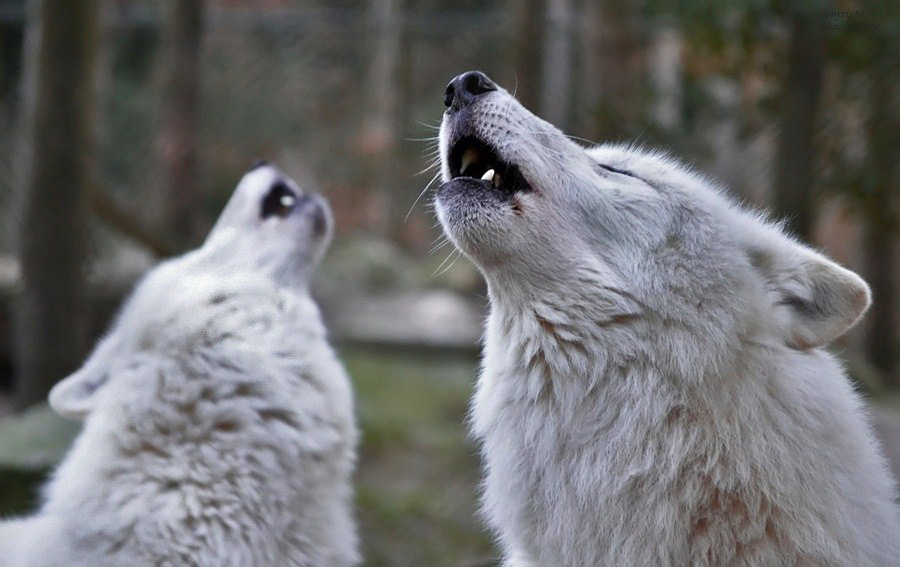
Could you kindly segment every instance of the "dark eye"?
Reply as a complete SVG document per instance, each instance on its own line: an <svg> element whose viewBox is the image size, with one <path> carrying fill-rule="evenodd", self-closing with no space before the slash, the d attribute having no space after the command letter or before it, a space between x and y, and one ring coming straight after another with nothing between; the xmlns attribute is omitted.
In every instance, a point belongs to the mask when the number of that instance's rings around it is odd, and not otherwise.
<svg viewBox="0 0 900 567"><path fill-rule="evenodd" d="M294 207L296 200L296 195L283 181L277 181L269 190L262 202L260 216L264 219L274 215L281 217L285 217Z"/></svg>

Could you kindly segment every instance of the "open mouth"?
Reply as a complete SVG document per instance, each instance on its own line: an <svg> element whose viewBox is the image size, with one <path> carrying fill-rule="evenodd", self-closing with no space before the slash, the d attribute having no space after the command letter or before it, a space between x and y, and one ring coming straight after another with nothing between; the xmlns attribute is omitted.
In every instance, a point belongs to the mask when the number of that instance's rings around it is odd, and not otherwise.
<svg viewBox="0 0 900 567"><path fill-rule="evenodd" d="M495 150L487 144L477 138L470 136L466 136L457 141L450 150L448 162L451 179L468 178L481 181L486 187L490 187L510 193L526 191L531 191L531 186L521 173L516 165L500 160Z"/></svg>

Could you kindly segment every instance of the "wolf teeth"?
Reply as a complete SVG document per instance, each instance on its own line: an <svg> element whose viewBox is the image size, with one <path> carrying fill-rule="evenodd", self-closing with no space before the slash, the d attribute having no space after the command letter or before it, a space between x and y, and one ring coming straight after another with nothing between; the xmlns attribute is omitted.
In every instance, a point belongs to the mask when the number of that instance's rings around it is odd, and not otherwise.
<svg viewBox="0 0 900 567"><path fill-rule="evenodd" d="M280 203L282 207L287 208L292 207L295 203L295 197L288 195L283 195L280 199Z"/></svg>
<svg viewBox="0 0 900 567"><path fill-rule="evenodd" d="M477 150L473 148L469 148L463 153L461 160L460 175L464 175L466 170L469 165L478 161L479 155Z"/></svg>
<svg viewBox="0 0 900 567"><path fill-rule="evenodd" d="M492 181L495 188L499 188L502 183L502 178L499 173L494 173Z"/></svg>
<svg viewBox="0 0 900 567"><path fill-rule="evenodd" d="M488 181L492 181L495 176L495 170L493 169L489 169L481 176L481 180Z"/></svg>

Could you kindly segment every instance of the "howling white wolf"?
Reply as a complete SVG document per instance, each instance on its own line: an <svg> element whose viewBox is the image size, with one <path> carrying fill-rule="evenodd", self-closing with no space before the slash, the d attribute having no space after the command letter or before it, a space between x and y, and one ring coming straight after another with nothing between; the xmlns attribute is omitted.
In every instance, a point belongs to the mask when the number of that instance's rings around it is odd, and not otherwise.
<svg viewBox="0 0 900 567"><path fill-rule="evenodd" d="M199 249L158 265L137 287L110 330L80 370L58 384L50 393L50 403L59 413L86 418L83 430L47 488L45 503L36 516L0 525L0 565L16 567L235 566L346 566L358 563L357 538L351 514L351 479L357 438L349 382L327 341L317 308L307 293L308 281L330 238L332 223L328 206L320 196L305 193L275 167L262 162L246 174L210 235Z"/></svg>
<svg viewBox="0 0 900 567"><path fill-rule="evenodd" d="M707 180L661 155L619 146L582 147L530 112L482 73L470 72L456 77L447 88L440 144L444 182L436 194L437 213L448 236L485 274L491 302L482 372L473 405L473 431L482 444L485 465L484 510L504 549L507 566L798 565L869 566L900 565L900 524L892 479L866 420L863 404L837 361L822 348L854 324L870 304L870 293L862 279L787 236L780 227L738 207Z"/></svg>

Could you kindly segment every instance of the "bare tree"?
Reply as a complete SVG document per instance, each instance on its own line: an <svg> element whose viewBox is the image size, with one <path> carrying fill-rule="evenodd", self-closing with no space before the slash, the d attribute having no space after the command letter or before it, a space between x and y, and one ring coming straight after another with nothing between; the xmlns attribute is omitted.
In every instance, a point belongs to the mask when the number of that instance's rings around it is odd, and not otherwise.
<svg viewBox="0 0 900 567"><path fill-rule="evenodd" d="M203 26L203 0L170 0L164 33L164 55L161 68L164 74L162 99L163 103L162 124L159 136L159 144L165 177L163 217L163 223L171 234L177 248L187 247L198 236L197 215L200 190L198 175L198 142L200 87L200 54Z"/></svg>
<svg viewBox="0 0 900 567"><path fill-rule="evenodd" d="M679 30L673 25L667 22L656 24L653 34L652 51L650 59L649 72L654 88L654 102L653 117L658 126L667 131L671 132L676 131L679 126L683 93L682 60L682 39Z"/></svg>
<svg viewBox="0 0 900 567"><path fill-rule="evenodd" d="M584 24L593 28L587 35L585 57L591 60L591 66L597 70L589 76L599 83L588 87L589 92L595 92L597 97L591 106L594 110L592 118L585 127L588 136L592 139L614 139L628 136L635 130L641 131L640 118L642 107L641 77L644 73L646 47L641 40L635 5L622 0L601 0L596 7L585 14L593 20Z"/></svg>
<svg viewBox="0 0 900 567"><path fill-rule="evenodd" d="M782 93L780 136L776 160L775 179L773 200L778 213L787 218L794 234L809 241L815 216L813 165L814 153L813 142L815 119L820 97L825 54L822 24L813 14L797 12L791 16L791 35L788 59L787 74Z"/></svg>
<svg viewBox="0 0 900 567"><path fill-rule="evenodd" d="M578 65L575 77L575 109L574 126L578 135L594 141L599 141L601 134L594 127L596 122L595 118L600 104L599 55L599 30L597 25L599 8L597 0L581 0L581 5L578 9L579 16L573 23L578 40Z"/></svg>
<svg viewBox="0 0 900 567"><path fill-rule="evenodd" d="M511 15L508 46L509 52L507 57L516 71L512 90L525 107L538 109L541 81L541 68L545 12L542 0L509 0L508 9Z"/></svg>
<svg viewBox="0 0 900 567"><path fill-rule="evenodd" d="M19 213L19 252L23 287L17 302L16 333L17 388L14 403L20 409L43 399L53 384L75 368L85 352L87 325L85 266L87 255L86 214L86 195L93 173L93 114L94 82L97 42L98 5L96 0L68 2L46 0L33 3L30 11L25 52L25 86L22 154L19 160L19 190L22 201Z"/></svg>
<svg viewBox="0 0 900 567"><path fill-rule="evenodd" d="M571 0L548 0L546 10L546 30L542 77L541 102L540 111L548 121L564 129L568 128L569 103L571 95L572 69L572 25L573 13Z"/></svg>
<svg viewBox="0 0 900 567"><path fill-rule="evenodd" d="M97 170L101 172L107 170L109 155L102 149L108 147L111 135L110 114L107 110L112 107L113 85L113 65L116 38L115 27L117 0L99 0L100 17L97 54L95 104L98 109L94 114L95 122L94 136L99 149L96 160ZM87 193L88 204L91 212L106 225L158 257L170 256L174 249L166 239L146 226L144 222L116 203L115 199L104 189L105 184L99 174L92 181Z"/></svg>
<svg viewBox="0 0 900 567"><path fill-rule="evenodd" d="M401 18L399 0L369 0L369 25L371 33L372 49L368 67L367 86L369 110L360 141L367 165L368 176L374 186L367 211L370 217L366 220L369 228L385 234L390 219L392 206L391 191L393 187L390 180L396 163L398 112L399 56L401 40Z"/></svg>
<svg viewBox="0 0 900 567"><path fill-rule="evenodd" d="M890 52L889 42L876 42L878 56L869 69L870 111L868 128L869 164L871 184L863 198L866 226L864 249L867 266L867 278L872 290L874 306L870 316L866 347L867 358L887 379L887 387L900 388L900 377L897 366L900 349L896 324L898 309L896 280L898 264L897 234L900 217L900 196L896 188L898 173L896 150L900 145L900 123L897 112L898 104L896 76L896 69L890 56L882 55Z"/></svg>

